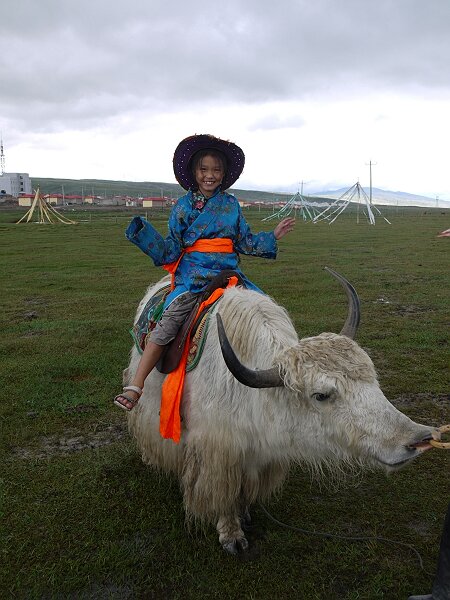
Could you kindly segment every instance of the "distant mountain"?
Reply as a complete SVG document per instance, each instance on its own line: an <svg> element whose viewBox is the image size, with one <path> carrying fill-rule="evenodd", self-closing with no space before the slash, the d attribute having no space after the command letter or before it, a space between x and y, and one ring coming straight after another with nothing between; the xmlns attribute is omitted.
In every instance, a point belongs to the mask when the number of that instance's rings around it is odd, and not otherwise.
<svg viewBox="0 0 450 600"><path fill-rule="evenodd" d="M111 197L117 195L136 197L159 196L174 198L181 196L185 191L177 184L164 182L140 182L87 179L83 180L48 178L31 177L33 188L39 187L42 193L59 193L81 195L91 194L103 197ZM372 199L375 204L395 206L401 206L436 207L436 200L428 197L401 192L395 192L372 188ZM295 193L254 190L248 190L233 188L232 193L240 199L249 202L279 203L286 202L293 197ZM326 204L342 196L348 190L344 188L336 190L316 192L305 195L306 200L315 203ZM442 208L450 208L450 201L438 200L438 206ZM369 188L363 189L369 196Z"/></svg>
<svg viewBox="0 0 450 600"><path fill-rule="evenodd" d="M450 208L450 201L440 200L433 199L429 197L398 191L390 191L377 188L372 188L372 202L377 205L401 206L432 207ZM347 189L343 188L338 190L317 192L313 195L319 197L335 199L339 198L344 195ZM368 197L370 194L370 188L364 188Z"/></svg>

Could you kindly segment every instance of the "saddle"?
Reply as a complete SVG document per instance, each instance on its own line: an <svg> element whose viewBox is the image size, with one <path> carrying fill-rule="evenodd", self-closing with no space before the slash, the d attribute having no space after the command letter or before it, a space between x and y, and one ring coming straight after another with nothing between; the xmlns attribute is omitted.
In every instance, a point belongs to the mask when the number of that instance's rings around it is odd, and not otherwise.
<svg viewBox="0 0 450 600"><path fill-rule="evenodd" d="M224 270L219 273L211 282L204 291L198 294L197 300L192 310L179 330L175 338L167 347L163 355L156 366L160 373L167 374L173 371L178 365L180 361L185 343L189 343L187 337L190 331L190 340L194 337L197 330L200 324L205 322L204 317L214 304L205 308L195 320L196 315L201 303L208 299L211 294L218 288L226 288L230 277L235 276L238 280L238 285L245 286L244 282L239 274L232 270Z"/></svg>

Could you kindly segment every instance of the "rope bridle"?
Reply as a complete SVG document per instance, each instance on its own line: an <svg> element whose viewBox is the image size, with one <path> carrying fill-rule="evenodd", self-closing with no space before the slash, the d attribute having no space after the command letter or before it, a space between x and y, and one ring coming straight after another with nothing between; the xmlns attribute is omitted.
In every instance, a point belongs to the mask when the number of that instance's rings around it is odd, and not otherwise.
<svg viewBox="0 0 450 600"><path fill-rule="evenodd" d="M442 449L450 449L450 442L444 442L435 440L431 440L430 439L429 444L435 448ZM448 425L444 425L438 428L439 433L445 433L450 432L450 424Z"/></svg>

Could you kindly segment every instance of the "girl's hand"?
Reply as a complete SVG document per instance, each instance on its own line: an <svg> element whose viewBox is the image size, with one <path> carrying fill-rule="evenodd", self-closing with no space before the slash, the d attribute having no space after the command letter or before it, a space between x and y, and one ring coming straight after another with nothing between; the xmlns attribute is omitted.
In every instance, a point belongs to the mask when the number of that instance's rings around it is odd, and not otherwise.
<svg viewBox="0 0 450 600"><path fill-rule="evenodd" d="M276 239L278 240L288 233L293 230L295 223L295 219L293 218L285 218L280 222L274 230L274 234Z"/></svg>

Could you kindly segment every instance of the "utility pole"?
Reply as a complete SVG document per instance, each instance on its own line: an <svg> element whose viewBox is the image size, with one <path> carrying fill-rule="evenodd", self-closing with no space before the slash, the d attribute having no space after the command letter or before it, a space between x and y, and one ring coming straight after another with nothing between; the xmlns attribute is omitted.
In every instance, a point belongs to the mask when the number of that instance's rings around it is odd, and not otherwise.
<svg viewBox="0 0 450 600"><path fill-rule="evenodd" d="M2 134L0 134L0 176L3 176L5 172L5 158L3 145Z"/></svg>
<svg viewBox="0 0 450 600"><path fill-rule="evenodd" d="M372 204L372 165L377 165L376 161L374 164L370 159L369 163L370 177L370 186L369 201L370 207ZM367 166L367 163L366 164Z"/></svg>

